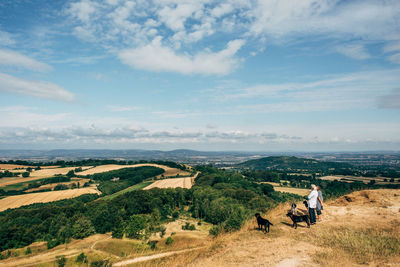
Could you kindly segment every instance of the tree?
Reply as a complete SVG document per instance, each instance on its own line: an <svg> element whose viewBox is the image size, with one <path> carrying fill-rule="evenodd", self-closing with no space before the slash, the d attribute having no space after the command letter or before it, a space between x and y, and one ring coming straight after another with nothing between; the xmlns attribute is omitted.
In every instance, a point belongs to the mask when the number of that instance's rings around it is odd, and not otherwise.
<svg viewBox="0 0 400 267"><path fill-rule="evenodd" d="M29 167L25 170L28 172L32 172L33 168L32 170L32 167Z"/></svg>
<svg viewBox="0 0 400 267"><path fill-rule="evenodd" d="M92 234L96 233L95 232L94 228L89 220L84 217L79 217L75 222L72 228L72 236L73 238L82 239L91 235Z"/></svg>
<svg viewBox="0 0 400 267"><path fill-rule="evenodd" d="M148 224L146 218L142 215L132 215L129 220L125 229L125 233L127 237L139 239L144 236L144 230L147 228Z"/></svg>
<svg viewBox="0 0 400 267"><path fill-rule="evenodd" d="M22 177L26 178L30 176L30 173L28 172L23 172L22 175Z"/></svg>
<svg viewBox="0 0 400 267"><path fill-rule="evenodd" d="M71 178L71 177L75 176L74 170L70 170L66 175L66 176Z"/></svg>

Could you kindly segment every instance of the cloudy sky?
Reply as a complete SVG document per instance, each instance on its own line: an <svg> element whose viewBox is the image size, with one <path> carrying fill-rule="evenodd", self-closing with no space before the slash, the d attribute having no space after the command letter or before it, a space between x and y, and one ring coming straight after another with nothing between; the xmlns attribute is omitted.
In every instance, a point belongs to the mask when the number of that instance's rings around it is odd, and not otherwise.
<svg viewBox="0 0 400 267"><path fill-rule="evenodd" d="M221 1L203 0L115 0L93 1L14 0L0 2L0 149L109 148L173 149L182 148L205 150L294 151L400 150L400 0L355 1L319 0L244 0Z"/></svg>

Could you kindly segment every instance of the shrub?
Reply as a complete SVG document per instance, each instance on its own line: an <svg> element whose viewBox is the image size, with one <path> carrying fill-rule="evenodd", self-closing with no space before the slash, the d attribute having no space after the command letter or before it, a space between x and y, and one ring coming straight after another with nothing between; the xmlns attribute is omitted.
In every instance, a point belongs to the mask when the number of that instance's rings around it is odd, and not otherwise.
<svg viewBox="0 0 400 267"><path fill-rule="evenodd" d="M215 237L222 233L223 231L223 227L220 225L216 225L214 226L209 230L209 234Z"/></svg>
<svg viewBox="0 0 400 267"><path fill-rule="evenodd" d="M59 240L57 239L51 239L53 240L48 240L47 243L47 248L50 249L54 248L55 247L60 244Z"/></svg>
<svg viewBox="0 0 400 267"><path fill-rule="evenodd" d="M172 214L173 219L175 219L179 218L179 212L178 211L174 211Z"/></svg>
<svg viewBox="0 0 400 267"><path fill-rule="evenodd" d="M166 240L165 244L168 245L172 244L174 241L172 238L173 237L168 237Z"/></svg>
<svg viewBox="0 0 400 267"><path fill-rule="evenodd" d="M182 230L189 230L191 231L196 230L195 225L193 224L188 223L190 222L186 222L186 224L182 226Z"/></svg>
<svg viewBox="0 0 400 267"><path fill-rule="evenodd" d="M26 251L25 252L26 255L33 253L32 252L30 247L27 247Z"/></svg>
<svg viewBox="0 0 400 267"><path fill-rule="evenodd" d="M83 252L77 256L76 261L78 263L87 263L87 257Z"/></svg>
<svg viewBox="0 0 400 267"><path fill-rule="evenodd" d="M60 256L62 257L58 257L57 261L56 261L59 267L64 267L66 265L66 261L67 261L65 257L66 256Z"/></svg>
<svg viewBox="0 0 400 267"><path fill-rule="evenodd" d="M101 260L97 261L91 262L90 267L110 267L113 265L107 260Z"/></svg>
<svg viewBox="0 0 400 267"><path fill-rule="evenodd" d="M156 249L156 246L158 242L157 240L151 240L153 241L148 241L148 243L147 243L153 251L154 250Z"/></svg>
<svg viewBox="0 0 400 267"><path fill-rule="evenodd" d="M166 231L166 227L165 226L161 226L160 229L160 236L161 238L165 236Z"/></svg>
<svg viewBox="0 0 400 267"><path fill-rule="evenodd" d="M23 172L22 175L22 177L26 178L30 176L30 173L28 172Z"/></svg>
<svg viewBox="0 0 400 267"><path fill-rule="evenodd" d="M115 227L112 231L112 238L115 238L122 239L124 233L123 228L124 227L119 226Z"/></svg>

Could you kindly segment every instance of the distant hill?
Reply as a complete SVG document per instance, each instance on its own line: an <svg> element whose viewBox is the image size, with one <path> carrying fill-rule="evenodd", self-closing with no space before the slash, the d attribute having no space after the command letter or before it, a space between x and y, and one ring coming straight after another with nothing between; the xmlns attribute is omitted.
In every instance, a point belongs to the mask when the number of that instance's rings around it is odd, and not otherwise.
<svg viewBox="0 0 400 267"><path fill-rule="evenodd" d="M346 163L330 162L318 161L314 159L303 158L299 158L292 156L272 156L268 157L246 161L242 163L237 164L236 166L242 168L246 168L256 170L275 170L296 171L300 170L317 171L324 171L338 169L345 169L353 167Z"/></svg>

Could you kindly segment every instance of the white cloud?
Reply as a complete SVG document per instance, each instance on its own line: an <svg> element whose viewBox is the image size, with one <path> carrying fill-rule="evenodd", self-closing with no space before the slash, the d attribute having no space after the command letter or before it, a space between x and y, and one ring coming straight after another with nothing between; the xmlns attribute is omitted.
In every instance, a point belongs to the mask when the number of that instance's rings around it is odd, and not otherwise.
<svg viewBox="0 0 400 267"><path fill-rule="evenodd" d="M400 64L400 53L395 53L397 54L390 55L388 58L388 60L392 62L392 63L399 64Z"/></svg>
<svg viewBox="0 0 400 267"><path fill-rule="evenodd" d="M220 89L209 92L216 101L228 101L232 104L234 100L241 102L234 111L238 114L253 113L288 112L299 112L356 109L375 108L380 105L380 97L384 94L388 94L397 89L400 83L400 69L388 70L360 72L342 75L306 82L271 84L259 84L254 86L234 88L230 85ZM250 102L250 104L243 104L246 102Z"/></svg>
<svg viewBox="0 0 400 267"><path fill-rule="evenodd" d="M250 12L254 20L251 26L251 32L257 35L264 34L276 38L304 35L320 35L336 37L339 35L342 37L352 38L356 37L371 40L390 40L394 38L398 38L399 31L398 27L400 20L400 2L394 0L388 1L366 1L312 0L303 0L299 1L287 0L272 1L259 0Z"/></svg>
<svg viewBox="0 0 400 267"><path fill-rule="evenodd" d="M44 72L52 70L52 67L49 65L38 61L15 51L0 49L0 65L13 66L20 67L34 71L37 71Z"/></svg>
<svg viewBox="0 0 400 267"><path fill-rule="evenodd" d="M74 94L66 90L55 84L47 82L41 81L35 81L18 78L4 73L0 73L0 91L25 95L54 100L58 101L71 102L75 100Z"/></svg>
<svg viewBox="0 0 400 267"><path fill-rule="evenodd" d="M186 74L203 74L208 75L212 74L223 75L233 71L238 65L239 59L235 56L237 52L244 44L244 40L234 40L229 42L226 48L218 52L204 51L200 52L195 55L183 54L178 54L170 48L163 46L161 37L157 37L149 44L145 46L137 48L124 50L119 53L118 57L123 63L135 68L153 71L163 71L176 72Z"/></svg>
<svg viewBox="0 0 400 267"><path fill-rule="evenodd" d="M13 37L10 33L6 32L0 30L0 46L6 46L13 45L15 42Z"/></svg>
<svg viewBox="0 0 400 267"><path fill-rule="evenodd" d="M366 50L364 46L360 44L350 44L348 45L344 45L338 46L336 47L336 51L348 57L355 59L362 60L370 58L371 56Z"/></svg>
<svg viewBox="0 0 400 267"><path fill-rule="evenodd" d="M388 53L398 51L400 51L400 41L398 42L392 42L386 45L385 45L383 49L384 53Z"/></svg>
<svg viewBox="0 0 400 267"><path fill-rule="evenodd" d="M87 23L91 21L93 15L95 14L99 7L99 5L95 2L88 0L81 0L83 1L73 3L72 2L67 10L67 13L71 15L72 17L76 18L85 23Z"/></svg>
<svg viewBox="0 0 400 267"><path fill-rule="evenodd" d="M142 109L140 108L142 107L134 106L128 106L112 105L108 105L107 107L109 111L114 112L121 112L134 111Z"/></svg>

